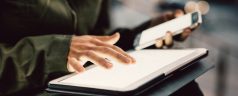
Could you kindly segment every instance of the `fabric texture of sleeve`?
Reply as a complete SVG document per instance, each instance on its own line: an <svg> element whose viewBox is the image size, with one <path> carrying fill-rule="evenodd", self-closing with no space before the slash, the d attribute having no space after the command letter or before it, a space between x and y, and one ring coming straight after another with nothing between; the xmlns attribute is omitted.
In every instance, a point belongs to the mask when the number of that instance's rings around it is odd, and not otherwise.
<svg viewBox="0 0 238 96"><path fill-rule="evenodd" d="M46 35L44 36L40 36L26 37L22 39L14 45L10 45L2 43L0 43L0 96L5 95L20 93L21 95L31 93L29 90L32 90L32 93L35 93L34 90L41 90L46 84L52 74L57 73L68 73L66 65L67 61L67 57L69 49L71 37L71 35Z"/></svg>

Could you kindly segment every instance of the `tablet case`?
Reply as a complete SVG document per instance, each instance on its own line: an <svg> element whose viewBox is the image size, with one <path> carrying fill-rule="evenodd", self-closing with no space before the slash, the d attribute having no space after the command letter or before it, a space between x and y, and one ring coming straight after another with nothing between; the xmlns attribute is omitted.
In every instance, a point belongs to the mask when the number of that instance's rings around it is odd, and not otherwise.
<svg viewBox="0 0 238 96"><path fill-rule="evenodd" d="M117 96L121 95L125 96L129 96L142 94L149 90L150 89L157 85L160 85L167 81L172 80L178 75L188 74L191 73L186 71L189 70L193 68L195 66L201 67L203 65L200 63L195 63L197 62L201 59L207 56L209 54L207 53L202 56L194 60L187 64L176 70L170 74L166 76L165 75L161 75L147 83L134 90L130 91L123 92L117 91L108 90L98 89L91 88L79 87L72 86L60 85L49 84L47 89L45 90L49 92L58 93L76 95L99 95L106 96L110 95ZM209 68L199 69L198 67L197 71L199 72L200 70L200 74L194 75L195 76L200 76L203 72L207 71L210 67ZM191 81L197 77L193 77L195 78L191 78L190 81ZM197 72L193 73L196 74L196 73ZM191 76L193 75L191 74L190 74ZM188 81L187 83L189 83Z"/></svg>

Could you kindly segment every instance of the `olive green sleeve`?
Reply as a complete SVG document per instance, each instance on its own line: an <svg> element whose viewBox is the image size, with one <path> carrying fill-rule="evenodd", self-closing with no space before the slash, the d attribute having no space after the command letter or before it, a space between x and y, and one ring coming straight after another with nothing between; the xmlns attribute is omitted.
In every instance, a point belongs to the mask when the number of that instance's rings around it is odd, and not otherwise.
<svg viewBox="0 0 238 96"><path fill-rule="evenodd" d="M16 44L14 45L10 45L2 43L0 43L0 96L8 94L15 94L16 92L20 92L20 93L30 89L30 90L42 88L46 83L48 78L49 74L57 72L67 72L67 68L66 65L67 61L67 57L69 49L71 37L70 35L48 35L44 36L26 37L25 37Z"/></svg>

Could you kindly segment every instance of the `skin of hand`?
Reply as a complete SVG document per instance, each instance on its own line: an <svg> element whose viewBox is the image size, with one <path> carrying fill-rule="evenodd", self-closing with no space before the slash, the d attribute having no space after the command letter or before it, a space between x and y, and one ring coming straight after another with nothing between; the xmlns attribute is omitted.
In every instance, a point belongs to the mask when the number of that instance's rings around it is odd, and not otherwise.
<svg viewBox="0 0 238 96"><path fill-rule="evenodd" d="M119 39L120 38L120 34L118 33L116 33L110 36L95 36L89 35L77 36L73 36L72 39L69 52L68 58L67 67L70 72L81 72L85 71L85 68L83 66L84 63L88 61L89 61L95 64L103 67L107 69L111 68L113 65L107 60L114 60L124 64L133 64L135 63L135 59L134 58L130 56L120 48L114 45Z"/></svg>
<svg viewBox="0 0 238 96"><path fill-rule="evenodd" d="M151 27L162 23L175 18L179 17L184 15L184 12L181 10L177 10L174 12L167 12L162 15L162 16L152 19L151 23ZM173 44L173 38L174 40L173 36L172 31L171 33L168 29L168 31L165 35L165 39L161 40L163 39L158 39L156 42L155 46L158 48L163 48L163 46L171 47ZM182 41L186 39L192 32L193 29L187 28L185 28L183 32L177 36L176 37L178 38L174 38L180 41ZM198 27L197 25L196 29Z"/></svg>

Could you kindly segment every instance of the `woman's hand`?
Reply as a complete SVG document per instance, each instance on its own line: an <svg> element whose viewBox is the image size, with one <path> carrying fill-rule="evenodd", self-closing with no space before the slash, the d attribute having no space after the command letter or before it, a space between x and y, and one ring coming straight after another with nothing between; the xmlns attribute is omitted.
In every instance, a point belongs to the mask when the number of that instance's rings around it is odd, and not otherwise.
<svg viewBox="0 0 238 96"><path fill-rule="evenodd" d="M74 72L74 71L78 72L82 72L86 69L83 66L84 63L88 61L90 61L95 64L99 65L107 69L112 67L113 65L106 59L112 59L116 61L120 62L124 64L130 64L135 63L135 59L130 56L120 48L114 45L119 39L120 38L120 34L118 33L113 34L115 35L109 36L93 36L89 35L81 36L74 36L72 37L72 41L70 47L70 49L68 57L68 64L67 62L68 69L70 72Z"/></svg>
<svg viewBox="0 0 238 96"><path fill-rule="evenodd" d="M163 46L171 47L173 44L174 39L179 41L183 41L184 40L192 33L192 29L188 28L185 28L183 32L181 34L174 36L177 38L173 38L173 36L172 31L171 33L168 29L168 31L165 35L165 39L162 40L162 39L157 40L156 44L154 45L158 48L163 48ZM177 10L174 12L169 12L165 13L161 16L157 18L152 19L151 23L151 27L153 27L154 26L170 20L184 15L184 12L181 10Z"/></svg>

